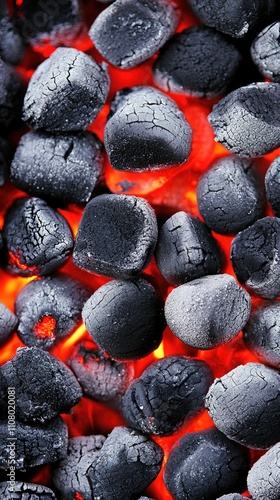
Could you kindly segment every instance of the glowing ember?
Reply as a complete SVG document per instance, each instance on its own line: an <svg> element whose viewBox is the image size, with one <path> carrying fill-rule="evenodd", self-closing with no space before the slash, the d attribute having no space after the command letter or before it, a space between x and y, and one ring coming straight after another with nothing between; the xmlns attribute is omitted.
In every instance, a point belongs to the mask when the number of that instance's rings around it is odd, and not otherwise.
<svg viewBox="0 0 280 500"><path fill-rule="evenodd" d="M24 271L34 272L34 274L38 274L38 270L36 266L29 266L21 262L19 252L16 252L15 254L10 251L9 252L9 260L10 264L15 266L23 270Z"/></svg>
<svg viewBox="0 0 280 500"><path fill-rule="evenodd" d="M55 338L55 334L54 332L56 325L56 319L50 316L45 316L35 325L34 330L38 338L42 339L47 338Z"/></svg>

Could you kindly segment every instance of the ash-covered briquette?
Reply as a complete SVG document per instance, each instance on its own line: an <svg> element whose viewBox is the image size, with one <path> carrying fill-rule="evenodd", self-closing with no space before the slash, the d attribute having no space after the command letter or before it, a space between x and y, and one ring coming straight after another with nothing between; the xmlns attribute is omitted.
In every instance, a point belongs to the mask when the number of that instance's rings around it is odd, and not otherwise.
<svg viewBox="0 0 280 500"><path fill-rule="evenodd" d="M99 180L102 168L103 158L101 150L102 144L93 133L88 132L61 134L54 135L46 132L29 132L22 137L20 141L11 165L11 179L18 188L33 196L38 196L59 206L71 203L83 203L89 200L93 190Z"/></svg>
<svg viewBox="0 0 280 500"><path fill-rule="evenodd" d="M49 487L38 484L15 481L11 485L11 481L0 483L0 497L4 500L58 500L55 494Z"/></svg>
<svg viewBox="0 0 280 500"><path fill-rule="evenodd" d="M209 116L209 121L214 131L217 140L231 152L243 157L254 157L264 155L272 151L280 146L280 84L262 82L251 84L233 91L214 106L212 111Z"/></svg>
<svg viewBox="0 0 280 500"><path fill-rule="evenodd" d="M218 500L241 500L245 498L241 495L237 493L229 493L231 494L227 494L222 496L217 499Z"/></svg>
<svg viewBox="0 0 280 500"><path fill-rule="evenodd" d="M80 386L71 370L63 363L51 354L36 347L30 348L19 348L15 356L1 367L1 373L8 387L15 387L16 399L15 411L18 419L25 422L46 422L57 416L61 413L65 413L69 412L71 408L79 402L82 396L82 391Z"/></svg>
<svg viewBox="0 0 280 500"><path fill-rule="evenodd" d="M22 102L23 92L23 88L22 83L19 76L16 72L14 68L5 62L0 58L0 126L2 131L12 123L14 119L18 118L20 115L20 110Z"/></svg>
<svg viewBox="0 0 280 500"><path fill-rule="evenodd" d="M280 294L280 264L278 255L280 248L280 219L275 217L266 217L256 221L253 225L239 232L232 242L231 253L231 259L234 271L239 281L247 287L252 294L267 299L276 299Z"/></svg>
<svg viewBox="0 0 280 500"><path fill-rule="evenodd" d="M11 153L8 141L2 137L0 137L0 186L3 186L8 175L11 161Z"/></svg>
<svg viewBox="0 0 280 500"><path fill-rule="evenodd" d="M82 316L87 329L98 346L108 353L110 357L121 360L130 360L144 357L157 348L162 338L163 330L165 326L162 303L157 293L150 283L140 277L132 281L124 281L118 280L112 281L100 287L86 303L83 309Z"/></svg>
<svg viewBox="0 0 280 500"><path fill-rule="evenodd" d="M18 319L16 315L7 307L2 303L0 301L0 343L4 342L9 336L12 332L14 332L18 324Z"/></svg>
<svg viewBox="0 0 280 500"><path fill-rule="evenodd" d="M204 431L188 433L176 442L172 449L168 457L164 473L165 484L172 495L174 500L215 500L220 495L228 493L233 490L243 492L246 488L246 477L250 463L250 459L248 451L231 441L216 429L209 429Z"/></svg>
<svg viewBox="0 0 280 500"><path fill-rule="evenodd" d="M251 300L250 296L243 288L239 286L234 278L227 274L221 274L219 275L212 275L203 277L182 285L172 291L167 298L165 305L165 315L168 326L175 335L186 344L198 349L210 349L218 347L228 342L234 338L244 326L249 318L251 306Z"/></svg>
<svg viewBox="0 0 280 500"><path fill-rule="evenodd" d="M6 62L12 64L16 64L22 59L24 52L24 45L22 40L17 30L9 16L8 10L6 6L5 0L2 0L0 8L0 57Z"/></svg>
<svg viewBox="0 0 280 500"><path fill-rule="evenodd" d="M73 237L71 229L65 218L58 212L54 209L48 206L46 202L38 198L29 199L24 197L17 200L7 212L2 233L7 262L6 266L7 270L13 274L23 276L32 276L36 275L40 276L51 274L66 263L72 250L73 244Z"/></svg>
<svg viewBox="0 0 280 500"><path fill-rule="evenodd" d="M15 301L15 311L19 321L18 330L18 334L23 343L28 346L36 346L46 350L53 346L58 340L72 333L78 325L81 318L82 307L91 294L91 290L80 281L67 275L62 274L54 276L32 281L22 288Z"/></svg>
<svg viewBox="0 0 280 500"><path fill-rule="evenodd" d="M280 443L277 443L262 456L253 466L249 472L247 479L248 488L249 492L254 500L278 500L280 497Z"/></svg>
<svg viewBox="0 0 280 500"><path fill-rule="evenodd" d="M218 273L221 267L221 253L218 245L207 226L197 219L182 211L180 211L171 216L160 229L157 246L155 252L156 263L161 273L170 285L176 286L208 274L213 274Z"/></svg>
<svg viewBox="0 0 280 500"><path fill-rule="evenodd" d="M201 97L215 97L223 95L234 82L238 72L242 58L237 48L222 34L211 28L204 26L194 26L184 30L172 38L162 49L153 67L153 72L156 83L164 90L179 93L188 94Z"/></svg>
<svg viewBox="0 0 280 500"><path fill-rule="evenodd" d="M279 372L260 363L246 363L248 364L238 366L220 378L216 379L210 388L206 398L205 405L217 428L222 432L230 439L251 448L262 449L270 447L280 440L280 376Z"/></svg>
<svg viewBox="0 0 280 500"><path fill-rule="evenodd" d="M95 197L86 206L80 223L73 254L73 261L79 267L88 271L115 278L126 279L132 279L148 266L155 248L158 232L156 217L154 211L147 201L142 198L134 196L105 194Z"/></svg>
<svg viewBox="0 0 280 500"><path fill-rule="evenodd" d="M108 436L103 446L93 459L93 463L89 469L87 475L92 491L93 499L112 500L132 500L143 492L157 476L160 470L163 457L163 453L161 447L152 440L138 432L127 427L115 427L113 431Z"/></svg>
<svg viewBox="0 0 280 500"><path fill-rule="evenodd" d="M114 169L139 172L159 169L180 164L187 160L191 150L192 130L184 115L175 102L158 90L148 86L139 86L117 93L111 107L112 113L105 127L104 136L104 144L111 164Z"/></svg>
<svg viewBox="0 0 280 500"><path fill-rule="evenodd" d="M251 161L232 156L226 156L214 162L211 166L198 181L197 190L197 200L200 213L209 227L215 231L222 234L235 233L245 228L254 222L262 214L264 202L264 191L255 165Z"/></svg>
<svg viewBox="0 0 280 500"><path fill-rule="evenodd" d="M276 217L280 217L280 155L278 155L271 164L266 173L265 180L266 197L272 208L273 212Z"/></svg>
<svg viewBox="0 0 280 500"><path fill-rule="evenodd" d="M113 4L105 9L95 20L89 32L89 35L98 51L113 65L125 69L135 67L156 53L173 34L178 24L179 16L172 3L166 0L137 0L116 0Z"/></svg>
<svg viewBox="0 0 280 500"><path fill-rule="evenodd" d="M251 55L254 62L263 76L268 78L274 82L280 83L280 20L270 25L260 32L258 36L254 41L251 47Z"/></svg>
<svg viewBox="0 0 280 500"><path fill-rule="evenodd" d="M40 64L31 78L27 90L24 100L23 113L23 119L32 129L44 130L52 132L73 131L85 130L93 121L105 103L109 89L109 78L107 69L104 64L99 66L91 56L73 48L58 48L50 57Z"/></svg>
<svg viewBox="0 0 280 500"><path fill-rule="evenodd" d="M129 425L144 433L163 436L173 433L184 423L192 419L204 406L204 398L213 380L212 372L205 362L180 356L169 356L150 365L129 387L122 400L122 412L124 417Z"/></svg>

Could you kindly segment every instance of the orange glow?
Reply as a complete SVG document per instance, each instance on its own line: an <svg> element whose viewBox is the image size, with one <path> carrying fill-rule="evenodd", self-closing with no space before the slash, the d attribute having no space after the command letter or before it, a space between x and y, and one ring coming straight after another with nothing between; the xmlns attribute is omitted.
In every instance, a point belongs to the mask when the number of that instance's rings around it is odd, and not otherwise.
<svg viewBox="0 0 280 500"><path fill-rule="evenodd" d="M75 500L84 500L84 498L81 493L77 492L75 494Z"/></svg>
<svg viewBox="0 0 280 500"><path fill-rule="evenodd" d="M77 343L84 339L87 333L86 328L84 324L81 324L70 337L63 341L63 340L58 344L51 350L52 354L58 357L62 360L66 362L73 353L75 347Z"/></svg>
<svg viewBox="0 0 280 500"><path fill-rule="evenodd" d="M41 339L49 338L50 339L54 339L55 335L54 331L56 326L56 319L50 316L45 316L39 320L35 326L34 329L35 332L37 337Z"/></svg>
<svg viewBox="0 0 280 500"><path fill-rule="evenodd" d="M156 359L160 359L164 357L165 355L164 348L164 344L162 341L161 343L157 349L153 351L154 356Z"/></svg>
<svg viewBox="0 0 280 500"><path fill-rule="evenodd" d="M20 258L20 254L18 250L16 253L11 253L13 252L9 251L9 262L10 264L19 268L23 270L24 271L28 271L30 275L31 274L33 273L34 275L39 273L37 272L39 272L36 266L29 266L21 262Z"/></svg>

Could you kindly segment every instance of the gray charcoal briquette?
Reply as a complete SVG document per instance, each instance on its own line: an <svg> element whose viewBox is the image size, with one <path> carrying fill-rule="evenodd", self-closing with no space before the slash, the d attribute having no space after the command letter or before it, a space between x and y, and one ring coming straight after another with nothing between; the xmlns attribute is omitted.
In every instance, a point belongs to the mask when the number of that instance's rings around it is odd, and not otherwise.
<svg viewBox="0 0 280 500"><path fill-rule="evenodd" d="M18 324L18 319L16 315L11 311L2 303L0 301L0 342L5 342L11 333L14 332Z"/></svg>
<svg viewBox="0 0 280 500"><path fill-rule="evenodd" d="M273 212L276 217L280 217L280 156L279 154L270 165L266 173L265 180L266 197L272 208Z"/></svg>
<svg viewBox="0 0 280 500"><path fill-rule="evenodd" d="M217 500L241 500L245 498L241 495L237 493L229 493L231 494L224 495L218 498Z"/></svg>
<svg viewBox="0 0 280 500"><path fill-rule="evenodd" d="M30 483L15 481L12 485L10 481L0 483L0 497L4 500L58 500L55 494L49 487L45 486L34 483Z"/></svg>
<svg viewBox="0 0 280 500"><path fill-rule="evenodd" d="M280 83L280 20L263 29L254 41L251 47L251 55L254 62L257 65L258 69L263 76L269 78L271 81Z"/></svg>
<svg viewBox="0 0 280 500"><path fill-rule="evenodd" d="M6 63L0 58L0 125L2 132L6 127L10 126L13 120L20 117L20 110L22 102L23 92L23 87L20 79L18 75L13 67Z"/></svg>
<svg viewBox="0 0 280 500"><path fill-rule="evenodd" d="M14 65L18 63L22 58L24 53L24 44L22 39L18 31L12 21L9 17L9 13L4 0L2 0L0 8L0 56L2 60L6 62Z"/></svg>
<svg viewBox="0 0 280 500"><path fill-rule="evenodd" d="M264 454L253 466L249 472L247 480L248 489L254 500L279 500L280 496L280 443L277 443Z"/></svg>
<svg viewBox="0 0 280 500"><path fill-rule="evenodd" d="M7 140L2 137L0 137L0 186L3 186L8 175L10 169L11 157L11 153L9 145Z"/></svg>

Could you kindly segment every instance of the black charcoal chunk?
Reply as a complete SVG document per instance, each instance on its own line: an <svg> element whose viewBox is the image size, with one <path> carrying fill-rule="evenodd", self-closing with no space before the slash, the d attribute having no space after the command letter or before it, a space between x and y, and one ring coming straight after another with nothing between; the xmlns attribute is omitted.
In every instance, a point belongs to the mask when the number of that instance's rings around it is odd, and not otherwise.
<svg viewBox="0 0 280 500"><path fill-rule="evenodd" d="M248 320L250 313L251 303L251 299L248 293L242 288L237 283L233 277L227 274L221 274L219 275L212 275L203 277L182 285L172 291L167 298L165 305L165 315L167 323L172 332L181 340L188 345L198 349L210 349L218 347L228 342L234 338L244 326Z"/></svg>
<svg viewBox="0 0 280 500"><path fill-rule="evenodd" d="M192 419L204 406L204 398L213 380L212 372L205 362L180 356L169 356L150 365L130 386L123 397L122 408L123 415L130 426L144 433L164 436L172 433L179 429L183 423Z"/></svg>
<svg viewBox="0 0 280 500"><path fill-rule="evenodd" d="M197 200L200 213L209 227L215 231L222 234L235 233L247 227L260 217L262 213L264 201L264 191L255 165L251 161L231 156L227 156L215 161L199 180L197 187Z"/></svg>
<svg viewBox="0 0 280 500"><path fill-rule="evenodd" d="M176 442L172 449L168 457L164 474L165 484L175 500L215 500L219 495L228 493L233 490L242 491L246 489L246 477L249 467L250 460L248 452L228 439L216 429L209 429L204 431L198 432L188 433Z"/></svg>
<svg viewBox="0 0 280 500"><path fill-rule="evenodd" d="M155 253L156 263L161 273L170 285L176 286L208 274L215 274L219 272L221 265L221 254L217 243L212 236L210 231L205 224L186 213L182 211L176 213L169 218L161 228Z"/></svg>
<svg viewBox="0 0 280 500"><path fill-rule="evenodd" d="M52 273L65 264L69 258L73 245L73 237L71 229L65 218L58 212L52 208L44 201L38 198L26 199L28 198L19 198L12 206L7 213L2 234L4 243L4 247L7 253L7 270L13 274L23 276L31 276L36 275L41 276Z"/></svg>
<svg viewBox="0 0 280 500"><path fill-rule="evenodd" d="M263 76L268 78L274 82L280 83L280 22L278 21L270 25L260 32L258 36L254 41L251 47L251 55L254 62Z"/></svg>
<svg viewBox="0 0 280 500"><path fill-rule="evenodd" d="M225 495L224 495L218 498L217 500L241 500L245 498L241 495L237 493L230 493Z"/></svg>
<svg viewBox="0 0 280 500"><path fill-rule="evenodd" d="M253 466L249 472L247 480L248 488L251 495L254 500L278 500L280 497L280 443L277 443L262 456Z"/></svg>
<svg viewBox="0 0 280 500"><path fill-rule="evenodd" d="M214 131L217 140L231 152L243 157L255 157L264 155L272 151L280 146L280 84L261 82L242 87L230 93L217 104L213 108L209 116L209 121Z"/></svg>
<svg viewBox="0 0 280 500"><path fill-rule="evenodd" d="M8 337L16 328L18 324L18 319L16 315L11 311L2 303L0 301L0 341L1 343L5 341Z"/></svg>
<svg viewBox="0 0 280 500"><path fill-rule="evenodd" d="M52 132L84 130L92 123L106 101L109 88L109 79L107 70L104 65L99 66L91 56L73 48L58 48L51 56L38 66L29 83L24 100L23 119L29 126L37 130L43 129Z"/></svg>
<svg viewBox="0 0 280 500"><path fill-rule="evenodd" d="M83 309L82 316L87 329L98 346L113 358L123 360L137 359L145 356L157 348L161 340L165 324L162 305L161 301L153 287L145 280L140 278L132 281L124 281L118 280L112 281L100 287L86 303Z"/></svg>
<svg viewBox="0 0 280 500"><path fill-rule="evenodd" d="M90 132L54 135L46 132L29 132L22 137L20 141L11 165L11 179L18 188L33 196L38 196L59 206L71 203L82 203L88 201L96 184L100 177L103 159L101 149L101 144L97 137Z"/></svg>
<svg viewBox="0 0 280 500"><path fill-rule="evenodd" d="M175 102L161 92L151 87L145 86L134 87L128 92L118 94L112 104L113 113L105 127L104 144L112 167L117 170L134 171L138 172L163 168L180 164L187 160L191 150L192 130L184 115Z"/></svg>
<svg viewBox="0 0 280 500"><path fill-rule="evenodd" d="M125 69L135 67L156 53L173 34L178 24L178 14L174 7L174 5L166 0L139 0L136 2L133 0L116 0L113 4L105 9L95 20L89 32L89 35L95 46L103 56L113 65Z"/></svg>
<svg viewBox="0 0 280 500"><path fill-rule="evenodd" d="M163 457L162 449L152 440L134 430L124 427L115 427L106 440L102 448L96 455L93 460L92 466L88 470L88 477L93 493L93 498L105 500L132 500L143 492L157 476L161 468L161 464Z"/></svg>
<svg viewBox="0 0 280 500"><path fill-rule="evenodd" d="M66 275L61 274L53 277L45 277L39 280L34 280L22 288L15 301L15 310L19 321L18 330L19 337L26 346L36 346L46 350L53 346L58 340L72 333L78 325L81 318L82 307L91 294L90 289L78 280Z"/></svg>
<svg viewBox="0 0 280 500"><path fill-rule="evenodd" d="M0 186L3 186L8 175L10 166L11 158L11 154L9 145L7 140L1 137L0 138Z"/></svg>
<svg viewBox="0 0 280 500"><path fill-rule="evenodd" d="M184 30L175 36L163 47L153 67L154 78L156 82L163 90L203 97L215 97L223 95L234 82L241 62L241 55L235 46L223 35L213 29L203 26L194 26Z"/></svg>
<svg viewBox="0 0 280 500"><path fill-rule="evenodd" d="M115 278L126 279L132 279L148 266L156 245L158 233L157 223L154 211L147 201L139 197L124 195L106 195L94 197L86 206L80 223L73 254L74 263L79 267L88 271Z"/></svg>
<svg viewBox="0 0 280 500"><path fill-rule="evenodd" d="M51 489L46 486L41 485L33 483L29 483L16 481L11 484L11 481L7 482L0 483L0 497L4 500L56 500L57 498L55 494Z"/></svg>
<svg viewBox="0 0 280 500"><path fill-rule="evenodd" d="M23 92L22 91L22 84L20 79L14 68L8 64L3 61L0 56L0 125L2 134L6 126L9 127L13 120L20 116L20 109L22 101Z"/></svg>
<svg viewBox="0 0 280 500"><path fill-rule="evenodd" d="M272 208L273 212L276 217L280 217L280 155L278 155L271 164L266 173L265 180L266 197Z"/></svg>
<svg viewBox="0 0 280 500"><path fill-rule="evenodd" d="M0 57L6 62L14 65L18 63L22 58L24 53L24 46L23 41L12 21L10 20L9 16L8 11L5 4L5 0L2 0L0 8Z"/></svg>
<svg viewBox="0 0 280 500"><path fill-rule="evenodd" d="M138 500L154 500L149 497L143 496L142 496L141 497L140 496Z"/></svg>
<svg viewBox="0 0 280 500"><path fill-rule="evenodd" d="M275 217L265 217L257 221L251 226L238 233L232 242L231 253L231 259L234 271L239 281L247 287L252 294L267 299L274 299L280 295L280 264L278 255L280 250L280 219Z"/></svg>
<svg viewBox="0 0 280 500"><path fill-rule="evenodd" d="M249 363L239 366L229 372L222 377L215 380L206 397L205 405L217 428L222 432L230 439L251 448L262 449L270 447L280 440L280 374L275 370L259 363Z"/></svg>

